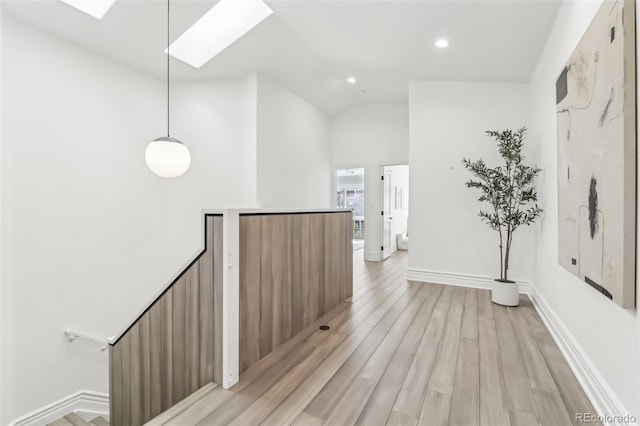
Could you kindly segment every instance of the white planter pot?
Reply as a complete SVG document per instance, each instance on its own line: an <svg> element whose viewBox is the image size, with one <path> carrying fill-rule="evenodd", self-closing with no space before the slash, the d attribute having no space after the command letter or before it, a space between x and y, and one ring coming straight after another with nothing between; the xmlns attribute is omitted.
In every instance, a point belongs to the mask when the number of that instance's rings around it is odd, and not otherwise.
<svg viewBox="0 0 640 426"><path fill-rule="evenodd" d="M502 282L495 279L493 283L492 294L492 302L500 305L507 306L519 306L519 285L514 282Z"/></svg>

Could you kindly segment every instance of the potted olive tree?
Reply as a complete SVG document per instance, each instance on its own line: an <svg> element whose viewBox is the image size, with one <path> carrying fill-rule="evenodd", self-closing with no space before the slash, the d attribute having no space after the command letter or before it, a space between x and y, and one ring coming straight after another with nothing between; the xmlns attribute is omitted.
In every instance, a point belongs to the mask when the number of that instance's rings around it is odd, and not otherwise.
<svg viewBox="0 0 640 426"><path fill-rule="evenodd" d="M465 158L462 162L465 168L471 171L475 178L466 182L466 187L479 189L481 193L477 201L489 203L489 209L479 211L480 218L499 234L500 268L500 279L495 279L492 291L492 302L508 306L517 306L519 301L518 283L510 280L508 275L510 262L510 255L514 233L521 225L529 225L537 219L543 211L537 204L537 195L533 180L542 169L523 165L524 158L521 154L526 127L515 131L510 130L498 131L489 131L485 133L496 140L503 164L489 168L483 160L472 161Z"/></svg>

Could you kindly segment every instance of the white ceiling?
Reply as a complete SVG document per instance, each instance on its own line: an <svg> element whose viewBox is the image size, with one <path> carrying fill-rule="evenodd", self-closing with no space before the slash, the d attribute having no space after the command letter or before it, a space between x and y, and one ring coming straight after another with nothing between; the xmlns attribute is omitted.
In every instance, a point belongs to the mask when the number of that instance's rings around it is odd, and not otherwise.
<svg viewBox="0 0 640 426"><path fill-rule="evenodd" d="M243 77L255 71L263 72L329 114L334 114L365 102L406 102L408 98L408 81L416 80L528 82L558 10L559 0L445 1L363 0L275 0L266 2L275 13L233 45L198 70L172 58L172 78L183 80ZM20 19L114 60L151 75L165 79L166 2L162 0L118 0L101 22L57 0L2 0L3 9ZM173 41L217 2L213 0L172 0L171 31ZM433 42L440 37L447 37L451 43L448 49L437 49ZM353 86L346 83L346 77L357 76L358 84Z"/></svg>

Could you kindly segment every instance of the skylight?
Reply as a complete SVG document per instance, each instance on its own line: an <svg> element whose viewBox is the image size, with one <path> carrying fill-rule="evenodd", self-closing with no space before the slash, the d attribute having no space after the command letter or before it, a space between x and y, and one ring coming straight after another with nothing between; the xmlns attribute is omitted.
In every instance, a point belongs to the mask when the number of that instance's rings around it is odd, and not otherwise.
<svg viewBox="0 0 640 426"><path fill-rule="evenodd" d="M102 19L109 9L112 7L116 0L60 0L65 3L93 17L98 19Z"/></svg>
<svg viewBox="0 0 640 426"><path fill-rule="evenodd" d="M221 0L176 40L170 46L170 55L198 69L228 47L274 12L261 0Z"/></svg>

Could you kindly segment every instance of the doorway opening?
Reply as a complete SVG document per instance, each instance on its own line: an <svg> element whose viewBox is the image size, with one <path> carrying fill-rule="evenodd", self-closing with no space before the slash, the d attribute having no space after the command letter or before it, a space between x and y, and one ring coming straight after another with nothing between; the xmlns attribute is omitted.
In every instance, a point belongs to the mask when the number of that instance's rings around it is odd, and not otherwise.
<svg viewBox="0 0 640 426"><path fill-rule="evenodd" d="M409 164L403 164L401 165L390 165L381 167L381 190L382 210L381 212L382 222L381 230L382 234L381 243L382 260L387 259L395 250L408 250L408 227L409 205Z"/></svg>
<svg viewBox="0 0 640 426"><path fill-rule="evenodd" d="M353 212L353 251L364 249L365 229L365 168L350 168L348 169L338 169L336 177L336 207L351 209Z"/></svg>

